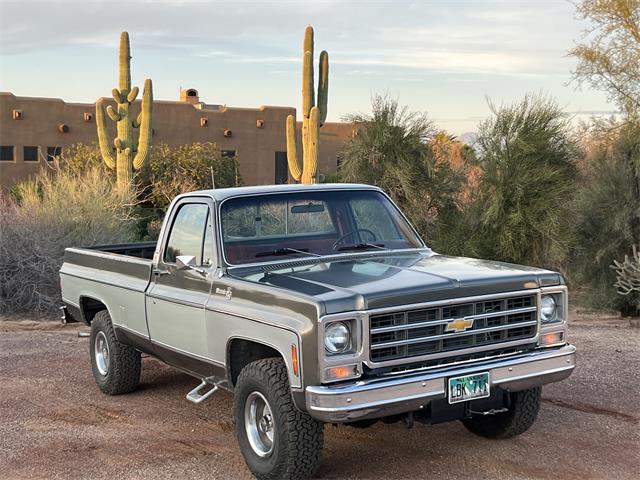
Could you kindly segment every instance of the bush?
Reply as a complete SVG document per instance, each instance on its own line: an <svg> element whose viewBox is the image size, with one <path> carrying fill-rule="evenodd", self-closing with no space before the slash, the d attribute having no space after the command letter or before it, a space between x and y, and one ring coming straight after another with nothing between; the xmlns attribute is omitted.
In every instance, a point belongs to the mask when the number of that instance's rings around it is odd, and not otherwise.
<svg viewBox="0 0 640 480"><path fill-rule="evenodd" d="M619 310L624 314L630 314L636 309L632 296L621 296L616 294L616 273L610 266L617 260L621 260L632 251L634 245L640 244L640 123L629 121L623 124L608 123L603 125L597 125L591 136L581 177L580 187L576 202L577 218L575 253L575 271L578 281L588 287L587 301L593 307Z"/></svg>
<svg viewBox="0 0 640 480"><path fill-rule="evenodd" d="M338 181L359 182L378 186L385 190L410 218L424 237L429 239L436 228L438 218L445 210L453 208L462 189L463 175L458 168L438 154L444 151L444 147L434 147L438 135L432 123L424 113L410 112L407 107L400 107L397 100L378 95L372 98L372 115L357 114L349 116L347 120L358 124L358 133L341 151L342 163L336 175Z"/></svg>
<svg viewBox="0 0 640 480"><path fill-rule="evenodd" d="M216 188L223 188L237 186L242 184L238 173L238 163L235 157L222 156L220 151L214 143L195 143L172 148L163 143L153 147L150 162L143 172L142 177L142 182L151 202L155 208L164 209L176 195L191 191L212 188L212 168Z"/></svg>
<svg viewBox="0 0 640 480"><path fill-rule="evenodd" d="M576 161L580 151L571 139L568 120L555 102L543 96L527 95L519 104L496 107L491 105L493 116L480 124L477 146L479 152L480 180L478 191L472 194L464 209L464 215L450 227L449 235L456 253L522 264L563 269L571 243L573 225L570 207L576 174Z"/></svg>
<svg viewBox="0 0 640 480"><path fill-rule="evenodd" d="M133 237L132 204L115 189L112 181L100 166L95 165L86 169L83 173L57 167L52 171L42 170L33 180L19 184L14 188L15 198L5 196L0 198L0 312L5 313L28 311L36 312L53 311L60 305L60 287L58 271L61 266L65 247L131 241Z"/></svg>

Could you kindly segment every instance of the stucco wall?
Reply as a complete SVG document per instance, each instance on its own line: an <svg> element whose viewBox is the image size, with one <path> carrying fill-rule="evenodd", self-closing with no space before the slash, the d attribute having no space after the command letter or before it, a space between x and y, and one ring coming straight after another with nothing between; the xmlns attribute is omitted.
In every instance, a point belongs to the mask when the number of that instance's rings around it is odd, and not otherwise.
<svg viewBox="0 0 640 480"><path fill-rule="evenodd" d="M221 150L235 150L239 161L241 174L245 185L273 184L275 180L275 152L286 152L285 121L288 114L295 114L295 107L278 107L240 108L199 105L178 101L154 101L153 143L165 143L172 146L197 142L215 142ZM6 190L16 182L27 177L46 164L47 147L65 147L78 142L89 144L97 141L94 104L67 103L59 99L24 97L17 97L10 93L0 92L0 146L14 146L13 161L0 161L0 187ZM353 124L327 123L321 130L319 161L320 173L330 173L335 171L337 154L344 143L352 136ZM23 146L40 146L39 160L35 162L23 161ZM16 121L12 117L14 109L22 111L22 119ZM108 119L112 139L115 134L115 124ZM68 126L68 133L62 133L58 128L62 123ZM133 110L137 116L141 104L137 101ZM224 137L224 130L231 130L231 137ZM201 126L201 118L207 118L207 126ZM91 119L85 122L84 113L91 114ZM263 126L257 126L260 119Z"/></svg>

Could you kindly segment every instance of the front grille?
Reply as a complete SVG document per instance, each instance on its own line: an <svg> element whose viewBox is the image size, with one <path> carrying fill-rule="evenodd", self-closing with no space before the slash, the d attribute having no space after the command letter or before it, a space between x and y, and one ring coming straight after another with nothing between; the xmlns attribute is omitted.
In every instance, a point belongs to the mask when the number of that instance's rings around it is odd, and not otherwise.
<svg viewBox="0 0 640 480"><path fill-rule="evenodd" d="M456 351L477 347L529 339L536 336L537 322L536 295L525 295L513 297L494 299L374 315L370 316L370 359L375 363L452 351L454 357ZM458 326L458 331L447 331L447 325L456 320L464 320L473 321L472 325Z"/></svg>

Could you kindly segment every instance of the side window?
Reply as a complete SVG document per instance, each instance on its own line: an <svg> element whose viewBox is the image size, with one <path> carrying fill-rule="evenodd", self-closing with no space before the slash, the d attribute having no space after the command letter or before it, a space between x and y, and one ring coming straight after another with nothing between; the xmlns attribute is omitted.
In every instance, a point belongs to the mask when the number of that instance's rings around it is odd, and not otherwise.
<svg viewBox="0 0 640 480"><path fill-rule="evenodd" d="M372 231L379 240L398 240L402 239L395 227L395 223L386 209L382 208L379 201L370 199L359 199L351 202L353 212L357 227L361 229L366 229Z"/></svg>
<svg viewBox="0 0 640 480"><path fill-rule="evenodd" d="M206 204L183 204L179 209L174 219L165 250L164 259L165 263L175 263L177 256L184 255L191 255L196 257L200 262L205 228L207 223L208 207Z"/></svg>

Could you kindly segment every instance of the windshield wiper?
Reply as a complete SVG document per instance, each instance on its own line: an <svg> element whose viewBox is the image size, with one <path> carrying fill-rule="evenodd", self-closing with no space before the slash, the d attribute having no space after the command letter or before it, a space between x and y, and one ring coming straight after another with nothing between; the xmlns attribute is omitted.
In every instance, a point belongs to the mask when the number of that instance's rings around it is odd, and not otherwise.
<svg viewBox="0 0 640 480"><path fill-rule="evenodd" d="M345 244L336 247L336 251L357 250L361 250L373 248L383 250L390 250L383 245L385 244L376 244L368 243L364 242L364 243Z"/></svg>
<svg viewBox="0 0 640 480"><path fill-rule="evenodd" d="M321 255L309 252L304 250L300 250L289 247L283 247L272 250L259 252L255 254L255 257L274 256L282 255L286 255L296 253L314 257L320 257Z"/></svg>

